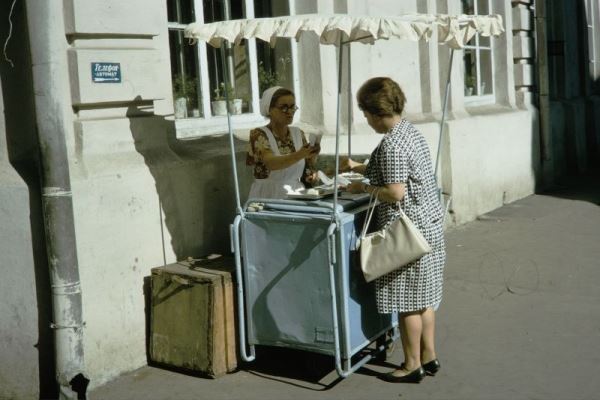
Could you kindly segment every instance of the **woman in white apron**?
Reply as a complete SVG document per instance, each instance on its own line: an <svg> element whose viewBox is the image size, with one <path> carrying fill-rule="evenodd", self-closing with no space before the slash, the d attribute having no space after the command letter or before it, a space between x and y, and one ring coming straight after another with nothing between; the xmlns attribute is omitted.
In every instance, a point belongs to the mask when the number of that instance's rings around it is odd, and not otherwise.
<svg viewBox="0 0 600 400"><path fill-rule="evenodd" d="M301 130L295 127L290 127L297 109L293 92L281 87L273 87L266 90L261 98L260 107L261 114L271 120L268 125L251 131L247 159L247 165L253 166L255 180L250 188L249 198L258 199L266 199L271 198L280 199L285 198L287 191L284 186L289 185L293 190L304 188L304 183L311 184L317 180L314 165L316 157L320 150L320 146L310 146Z"/></svg>

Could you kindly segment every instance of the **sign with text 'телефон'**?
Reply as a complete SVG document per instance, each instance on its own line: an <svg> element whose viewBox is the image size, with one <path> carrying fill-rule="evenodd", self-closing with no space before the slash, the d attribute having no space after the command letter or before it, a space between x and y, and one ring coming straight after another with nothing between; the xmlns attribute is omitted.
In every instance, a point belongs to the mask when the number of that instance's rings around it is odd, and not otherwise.
<svg viewBox="0 0 600 400"><path fill-rule="evenodd" d="M91 65L92 81L96 83L121 83L121 72L120 63L102 62L92 62Z"/></svg>

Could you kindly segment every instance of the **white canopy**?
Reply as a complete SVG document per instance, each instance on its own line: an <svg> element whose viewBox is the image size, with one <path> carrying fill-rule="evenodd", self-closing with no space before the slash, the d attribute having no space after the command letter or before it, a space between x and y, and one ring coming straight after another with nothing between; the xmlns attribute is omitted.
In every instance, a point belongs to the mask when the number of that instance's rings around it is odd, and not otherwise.
<svg viewBox="0 0 600 400"><path fill-rule="evenodd" d="M358 41L364 43L372 43L378 39L388 39L392 37L411 41L428 40L437 28L438 42L454 48L462 48L477 32L483 36L497 36L504 32L502 17L498 15L479 16L465 15L456 16L423 14L411 14L385 17L307 14L282 17L224 21L205 24L193 23L185 28L185 37L206 42L215 47L220 47L224 39L232 43L238 43L243 39L257 38L274 45L277 37L299 39L302 32L312 32L319 36L321 44L337 44L341 41Z"/></svg>

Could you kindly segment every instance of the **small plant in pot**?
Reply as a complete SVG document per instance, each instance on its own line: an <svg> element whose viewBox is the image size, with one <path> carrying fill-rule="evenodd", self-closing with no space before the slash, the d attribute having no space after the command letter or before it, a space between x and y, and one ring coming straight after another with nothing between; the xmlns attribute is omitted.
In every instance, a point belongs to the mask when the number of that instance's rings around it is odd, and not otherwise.
<svg viewBox="0 0 600 400"><path fill-rule="evenodd" d="M465 96L472 96L476 94L476 88L477 82L476 77L472 75L468 75L465 79Z"/></svg>
<svg viewBox="0 0 600 400"><path fill-rule="evenodd" d="M175 114L175 118L184 118L188 117L188 110L197 108L197 80L192 77L177 74L173 77L172 84Z"/></svg>
<svg viewBox="0 0 600 400"><path fill-rule="evenodd" d="M215 95L212 102L211 102L213 114L216 116L223 116L227 115L226 98L230 99L229 100L229 108L231 114L242 114L242 99L235 98L234 89L229 85L226 86L224 83L220 83L220 84L214 91Z"/></svg>

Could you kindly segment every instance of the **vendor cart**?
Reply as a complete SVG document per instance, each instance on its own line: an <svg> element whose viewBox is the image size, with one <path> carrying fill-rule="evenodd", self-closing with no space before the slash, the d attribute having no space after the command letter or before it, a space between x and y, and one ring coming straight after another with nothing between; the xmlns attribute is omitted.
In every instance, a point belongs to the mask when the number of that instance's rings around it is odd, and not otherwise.
<svg viewBox="0 0 600 400"><path fill-rule="evenodd" d="M341 195L334 189L331 197L312 200L285 200L251 199L241 207L231 117L227 114L237 207L237 215L231 227L232 249L236 259L240 353L245 362L255 359L254 345L271 345L305 350L334 356L339 376L347 377L371 359L373 352L354 357L373 342L378 342L375 350L383 351L389 341L397 338L397 320L395 316L376 313L374 286L365 282L356 255L356 236L361 229L368 201L367 195ZM321 44L336 44L339 48L335 168L339 171L339 150L342 65L343 53L354 42L371 43L379 39L427 40L437 34L437 41L450 47L450 69L455 49L460 49L477 33L483 36L497 36L503 32L501 16L457 16L413 14L387 17L361 17L346 15L298 15L286 17L223 21L208 24L194 23L185 28L185 36L195 41L201 40L221 49L222 64L226 68L224 44L255 38L274 43L277 37L297 39L306 32L318 35ZM440 126L440 140L445 119L450 81L449 70ZM350 131L348 131L348 156L351 148ZM437 174L439 154L439 140L435 169ZM336 174L333 187L338 188ZM223 73L226 86L228 73Z"/></svg>
<svg viewBox="0 0 600 400"><path fill-rule="evenodd" d="M346 195L339 197L336 213L338 222L332 222L333 198L314 201L269 200L249 206L244 218L236 217L233 234L235 253L241 255L243 276L246 286L244 292L247 338L248 345L269 345L301 349L334 356L337 364L341 364L340 375L344 375L369 361L374 354L370 354L353 366L349 365L351 358L380 337L379 351L385 347L386 333L390 332L393 340L397 339L397 318L395 314L378 314L375 302L374 285L366 283L361 271L356 247L368 205L368 195Z"/></svg>

